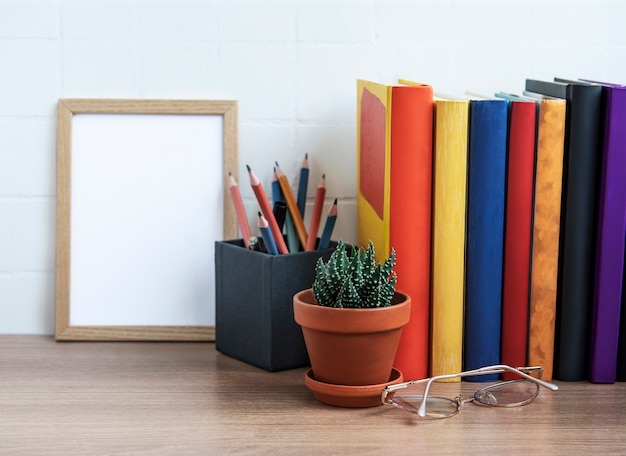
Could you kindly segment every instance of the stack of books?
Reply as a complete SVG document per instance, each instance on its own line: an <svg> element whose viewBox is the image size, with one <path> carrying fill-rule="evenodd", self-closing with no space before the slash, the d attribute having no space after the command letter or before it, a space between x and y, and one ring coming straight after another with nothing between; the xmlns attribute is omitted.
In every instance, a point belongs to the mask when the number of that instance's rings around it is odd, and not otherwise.
<svg viewBox="0 0 626 456"><path fill-rule="evenodd" d="M626 86L586 80L555 79L551 81L527 79L518 94L498 92L486 96L467 93L460 96L440 95L432 85L404 80L393 85L357 80L357 179L358 245L374 241L381 256L397 250L398 288L411 295L414 304L409 325L404 330L395 365L409 378L421 378L501 363L515 366L542 365L545 379L607 383L626 380L626 315L623 299L626 219L626 128Z"/></svg>

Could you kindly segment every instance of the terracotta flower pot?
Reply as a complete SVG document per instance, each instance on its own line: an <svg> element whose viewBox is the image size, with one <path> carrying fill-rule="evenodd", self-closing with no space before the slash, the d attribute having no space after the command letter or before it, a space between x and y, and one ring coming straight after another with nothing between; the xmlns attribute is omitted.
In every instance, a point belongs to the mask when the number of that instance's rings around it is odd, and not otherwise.
<svg viewBox="0 0 626 456"><path fill-rule="evenodd" d="M293 299L295 320L301 326L315 381L338 385L377 385L389 382L392 375L392 368L402 329L409 322L411 301L410 297L404 293L396 291L391 306L378 308L354 309L325 307L318 305L312 289L306 289L296 294Z"/></svg>

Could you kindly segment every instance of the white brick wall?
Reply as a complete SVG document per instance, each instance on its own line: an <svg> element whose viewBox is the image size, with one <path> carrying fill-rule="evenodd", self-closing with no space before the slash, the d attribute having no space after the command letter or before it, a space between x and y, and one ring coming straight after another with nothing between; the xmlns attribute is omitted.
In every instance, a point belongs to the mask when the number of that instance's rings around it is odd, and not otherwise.
<svg viewBox="0 0 626 456"><path fill-rule="evenodd" d="M245 164L249 164L269 189L274 159L294 181L304 154L308 152L312 166L309 191L312 196L322 173L327 173L328 203L335 197L340 197L340 213L334 237L355 241L355 101L357 77L392 83L400 76L430 83L443 92L522 91L525 78L584 77L626 83L626 2L617 0L516 0L508 1L418 0L414 1L302 0L196 0L0 0L0 333L54 333L55 109L57 99L82 97L235 99L239 101L241 190L252 222L257 205L245 179Z"/></svg>

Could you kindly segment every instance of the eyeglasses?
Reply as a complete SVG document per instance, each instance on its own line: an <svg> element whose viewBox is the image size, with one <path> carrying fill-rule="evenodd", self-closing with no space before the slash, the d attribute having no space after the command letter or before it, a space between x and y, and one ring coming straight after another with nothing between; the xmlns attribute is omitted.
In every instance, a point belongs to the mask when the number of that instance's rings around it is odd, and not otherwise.
<svg viewBox="0 0 626 456"><path fill-rule="evenodd" d="M383 404L390 405L415 414L423 418L431 419L446 418L456 415L464 403L473 402L481 405L499 407L513 407L525 405L533 401L538 394L540 385L554 391L558 390L558 386L552 383L540 379L543 370L540 366L513 368L506 365L494 365L458 373L442 375L424 379L389 385L382 390L381 399ZM472 376L503 373L508 372L518 375L522 378L492 384L480 389L474 393L473 397L467 398L460 395L453 399L435 396L427 396L433 382ZM405 395L399 396L397 392L410 386L425 383L423 395Z"/></svg>

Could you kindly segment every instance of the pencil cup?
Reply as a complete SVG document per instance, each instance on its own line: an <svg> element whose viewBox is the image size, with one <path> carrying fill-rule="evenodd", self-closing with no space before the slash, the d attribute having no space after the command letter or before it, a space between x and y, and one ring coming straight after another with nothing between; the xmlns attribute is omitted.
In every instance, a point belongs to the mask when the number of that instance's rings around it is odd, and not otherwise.
<svg viewBox="0 0 626 456"><path fill-rule="evenodd" d="M293 295L303 289L310 288L315 278L315 264L320 257L327 261L338 243L331 242L328 249L277 255L272 255L244 248L242 239L219 241L215 243L216 305L216 349L224 354L269 371L277 371L307 366L310 364L301 329L294 319L293 310Z"/></svg>

